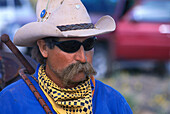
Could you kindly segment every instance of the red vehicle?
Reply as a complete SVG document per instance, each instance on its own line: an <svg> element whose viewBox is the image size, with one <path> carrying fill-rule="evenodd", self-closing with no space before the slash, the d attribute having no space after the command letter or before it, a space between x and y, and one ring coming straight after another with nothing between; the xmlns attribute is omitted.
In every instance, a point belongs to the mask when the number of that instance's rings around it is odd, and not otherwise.
<svg viewBox="0 0 170 114"><path fill-rule="evenodd" d="M84 1L87 8L91 13L92 11L91 16L94 23L96 22L98 18L105 14L111 15L116 19L117 23L117 27L115 32L104 35L98 37L99 41L96 49L94 65L101 74L105 72L111 68L111 63L115 60L152 60L161 61L165 62L170 60L170 0L134 0L134 4L132 8L119 20L118 20L121 15L124 11L127 6L127 3L131 3L132 0L118 0L116 1L112 0L106 1L108 0L93 0L91 1L85 0ZM94 5L96 6L92 5L92 1Z"/></svg>
<svg viewBox="0 0 170 114"><path fill-rule="evenodd" d="M168 0L149 0L145 1L142 1L134 6L117 24L117 29L115 33L116 35L116 44L115 42L116 48L116 56L118 59L143 60L153 60L166 61L170 60L170 1Z"/></svg>

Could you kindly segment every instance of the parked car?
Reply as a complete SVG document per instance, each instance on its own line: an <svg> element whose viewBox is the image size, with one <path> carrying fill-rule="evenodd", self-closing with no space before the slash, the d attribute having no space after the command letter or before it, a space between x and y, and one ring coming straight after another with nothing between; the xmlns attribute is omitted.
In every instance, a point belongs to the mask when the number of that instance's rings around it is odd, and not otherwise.
<svg viewBox="0 0 170 114"><path fill-rule="evenodd" d="M87 8L91 13L92 20L94 23L98 20L95 20L105 14L110 14L116 19L117 25L116 31L108 34L99 36L99 42L97 45L96 52L94 56L94 65L100 73L101 75L105 75L109 71L111 67L111 63L116 60L154 60L160 62L165 61L165 62L170 60L170 4L170 0L134 0L134 6L128 11L119 19L119 18L124 12L130 0L94 0L92 1L88 0L84 0L85 4Z"/></svg>
<svg viewBox="0 0 170 114"><path fill-rule="evenodd" d="M29 0L0 0L0 12L1 10L0 17L1 17L0 20L0 35L4 34L5 33L9 35L11 39L12 41L13 39L13 37L17 29L21 27L23 25L29 22L37 20L36 19L35 13L31 5ZM7 48L4 49L7 50Z"/></svg>
<svg viewBox="0 0 170 114"><path fill-rule="evenodd" d="M144 60L148 60L152 61L153 67L153 68L158 74L162 75L162 76L170 71L168 67L170 62L170 1L168 0L140 0L129 12L124 15L122 19L118 23L117 30L115 33L116 40L115 43L115 51L117 59L122 60L138 60L142 61Z"/></svg>
<svg viewBox="0 0 170 114"><path fill-rule="evenodd" d="M116 56L118 59L139 60L146 60L146 59L162 61L166 61L170 60L170 1L168 0L142 0L142 1L134 6L117 24L117 29L115 33L116 35L116 44L115 42L116 48Z"/></svg>

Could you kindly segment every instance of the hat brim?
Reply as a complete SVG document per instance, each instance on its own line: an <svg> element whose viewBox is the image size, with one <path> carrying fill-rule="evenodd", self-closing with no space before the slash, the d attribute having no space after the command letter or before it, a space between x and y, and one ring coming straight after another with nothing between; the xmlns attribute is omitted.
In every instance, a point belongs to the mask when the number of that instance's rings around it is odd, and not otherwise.
<svg viewBox="0 0 170 114"><path fill-rule="evenodd" d="M99 19L99 20L95 25L95 29L88 29L76 30L64 31L60 31L57 27L52 24L45 22L33 22L25 25L19 29L16 33L14 37L14 44L19 45L17 46L22 46L33 47L31 46L35 45L36 41L43 38L51 36L54 37L87 37L94 36L106 33L111 32L115 30L116 26L115 22L113 18L109 16L103 16L103 17Z"/></svg>

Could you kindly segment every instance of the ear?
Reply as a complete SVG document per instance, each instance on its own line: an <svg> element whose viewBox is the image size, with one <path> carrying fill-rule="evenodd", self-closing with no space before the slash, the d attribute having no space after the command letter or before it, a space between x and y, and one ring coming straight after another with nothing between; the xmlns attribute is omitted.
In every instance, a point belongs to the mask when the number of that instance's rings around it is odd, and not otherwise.
<svg viewBox="0 0 170 114"><path fill-rule="evenodd" d="M47 48L46 44L44 40L39 40L38 39L37 44L41 53L44 58L47 58L48 56L48 48L47 50L48 46Z"/></svg>

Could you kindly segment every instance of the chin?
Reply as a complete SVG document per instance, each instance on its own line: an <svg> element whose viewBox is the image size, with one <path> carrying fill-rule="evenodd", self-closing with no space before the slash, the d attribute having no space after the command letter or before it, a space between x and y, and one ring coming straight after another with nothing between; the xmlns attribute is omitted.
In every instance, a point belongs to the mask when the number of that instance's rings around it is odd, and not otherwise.
<svg viewBox="0 0 170 114"><path fill-rule="evenodd" d="M81 72L77 74L73 77L72 81L75 82L81 82L86 80L86 74L85 76L84 72Z"/></svg>

